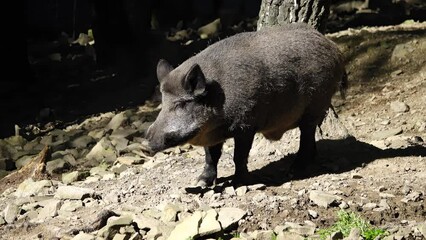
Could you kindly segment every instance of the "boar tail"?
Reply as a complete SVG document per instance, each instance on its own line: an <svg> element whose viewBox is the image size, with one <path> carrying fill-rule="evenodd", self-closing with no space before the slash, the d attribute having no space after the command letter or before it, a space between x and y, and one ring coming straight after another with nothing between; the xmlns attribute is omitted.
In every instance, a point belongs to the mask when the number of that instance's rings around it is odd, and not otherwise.
<svg viewBox="0 0 426 240"><path fill-rule="evenodd" d="M339 83L339 89L340 95L342 99L345 99L347 90L348 88L348 78L347 73L345 70L344 73L340 82Z"/></svg>

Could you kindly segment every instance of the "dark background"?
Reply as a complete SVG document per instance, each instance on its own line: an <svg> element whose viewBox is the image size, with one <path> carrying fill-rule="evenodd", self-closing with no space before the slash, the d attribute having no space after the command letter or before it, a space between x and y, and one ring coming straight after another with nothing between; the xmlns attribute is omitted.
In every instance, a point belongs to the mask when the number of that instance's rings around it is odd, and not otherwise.
<svg viewBox="0 0 426 240"><path fill-rule="evenodd" d="M1 107L4 113L0 118L0 138L14 134L14 124L20 125L23 136L31 137L35 130L44 130L56 125L64 125L79 121L87 115L141 105L154 94L156 84L155 67L160 58L165 58L175 66L215 41L242 31L252 31L256 29L255 25L261 0L161 0L155 1L121 0L26 0L24 6L25 20L23 30L25 38L23 49L25 57L21 77L17 78L6 78L0 85ZM394 1L390 0L370 0L368 4L361 1L334 0L331 8L331 12L326 28L326 32L333 32L351 27L398 24L408 19L424 21L426 17L426 7L423 0ZM198 28L218 18L221 18L222 27L218 36L208 39L200 39L196 32ZM80 33L87 33L91 28L95 39L95 45L82 46L71 42L78 38ZM187 39L172 42L166 39L180 29L194 30ZM363 3L363 9L356 8ZM192 40L191 44L186 44L188 40Z"/></svg>

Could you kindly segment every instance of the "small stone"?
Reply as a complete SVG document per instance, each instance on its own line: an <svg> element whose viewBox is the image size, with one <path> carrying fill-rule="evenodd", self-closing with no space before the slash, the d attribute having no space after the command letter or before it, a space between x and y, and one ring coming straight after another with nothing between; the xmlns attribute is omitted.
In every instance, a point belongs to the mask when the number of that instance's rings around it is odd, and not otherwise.
<svg viewBox="0 0 426 240"><path fill-rule="evenodd" d="M6 225L6 222L2 216L0 216L0 226L4 225L5 223Z"/></svg>
<svg viewBox="0 0 426 240"><path fill-rule="evenodd" d="M204 216L202 220L201 224L199 228L199 235L200 237L210 235L221 231L221 226L219 222L217 221L218 215L218 214L215 209L211 209L209 210L203 214Z"/></svg>
<svg viewBox="0 0 426 240"><path fill-rule="evenodd" d="M344 201L343 201L339 204L339 208L342 209L348 209L349 207L348 203L347 203Z"/></svg>
<svg viewBox="0 0 426 240"><path fill-rule="evenodd" d="M365 210L371 210L377 207L377 204L375 203L368 203L362 206L364 207L361 207Z"/></svg>
<svg viewBox="0 0 426 240"><path fill-rule="evenodd" d="M393 101L392 103L391 101L390 107L393 112L397 113L401 113L408 112L409 110L409 106L403 102L399 101Z"/></svg>
<svg viewBox="0 0 426 240"><path fill-rule="evenodd" d="M224 191L227 195L232 196L236 195L234 188L231 186L227 187L224 189Z"/></svg>
<svg viewBox="0 0 426 240"><path fill-rule="evenodd" d="M115 179L115 173L111 172L109 172L105 173L102 177L102 180L107 181L107 180L111 180Z"/></svg>
<svg viewBox="0 0 426 240"><path fill-rule="evenodd" d="M422 234L425 239L426 237L426 222L422 223L420 223L417 227L417 228L421 234Z"/></svg>
<svg viewBox="0 0 426 240"><path fill-rule="evenodd" d="M357 173L353 173L351 176L352 179L362 179L363 177L361 174Z"/></svg>
<svg viewBox="0 0 426 240"><path fill-rule="evenodd" d="M318 218L318 213L316 211L308 209L308 212L309 216L313 218L314 219Z"/></svg>
<svg viewBox="0 0 426 240"><path fill-rule="evenodd" d="M120 174L125 171L128 167L129 166L119 163L115 165L110 168L110 172L111 171L117 174Z"/></svg>
<svg viewBox="0 0 426 240"><path fill-rule="evenodd" d="M202 214L200 211L196 211L190 216L186 218L174 228L170 235L167 239L170 240L182 240L193 239L197 237L199 233L198 230L198 226L200 225L202 218Z"/></svg>
<svg viewBox="0 0 426 240"><path fill-rule="evenodd" d="M51 161L50 161L46 163L46 171L51 175L53 175L55 173L62 173L64 170L69 168L70 166L71 165L64 160L62 159L56 159Z"/></svg>
<svg viewBox="0 0 426 240"><path fill-rule="evenodd" d="M218 221L220 222L223 229L225 231L232 227L241 219L246 216L246 211L236 208L226 207L220 209L218 215L219 213Z"/></svg>
<svg viewBox="0 0 426 240"><path fill-rule="evenodd" d="M260 190L264 190L266 189L266 185L261 183L257 184L247 186L247 187L249 191Z"/></svg>
<svg viewBox="0 0 426 240"><path fill-rule="evenodd" d="M247 186L242 186L238 187L235 191L236 195L239 196L243 196L247 193L248 189Z"/></svg>
<svg viewBox="0 0 426 240"><path fill-rule="evenodd" d="M166 223L169 222L174 222L178 219L177 218L178 213L182 211L181 207L178 206L174 204L166 204L163 209L162 213L161 220Z"/></svg>
<svg viewBox="0 0 426 240"><path fill-rule="evenodd" d="M83 135L73 140L70 144L71 147L79 149L87 148L88 145L95 142L95 139L90 136L86 135Z"/></svg>
<svg viewBox="0 0 426 240"><path fill-rule="evenodd" d="M94 240L97 238L93 235L82 232L80 232L80 233L76 235L76 236L71 239L73 240Z"/></svg>
<svg viewBox="0 0 426 240"><path fill-rule="evenodd" d="M258 240L268 240L272 239L273 236L275 236L274 232L271 230L263 230L261 231L257 230L256 233L255 239Z"/></svg>
<svg viewBox="0 0 426 240"><path fill-rule="evenodd" d="M287 222L286 221L285 225L288 226L290 232L296 233L302 236L309 236L314 234L316 227L315 225L301 225L297 223Z"/></svg>
<svg viewBox="0 0 426 240"><path fill-rule="evenodd" d="M31 178L27 178L29 179L24 180L18 187L14 195L19 198L34 196L43 190L43 188L52 186L52 182L49 180L33 181L33 179Z"/></svg>
<svg viewBox="0 0 426 240"><path fill-rule="evenodd" d="M320 191L314 190L309 193L309 199L315 204L322 207L327 208L330 206L332 206L334 204L338 204L338 202L340 199L340 197L327 193Z"/></svg>
<svg viewBox="0 0 426 240"><path fill-rule="evenodd" d="M66 200L62 205L60 209L60 211L71 212L73 212L82 207L83 207L83 205L82 201L78 200Z"/></svg>
<svg viewBox="0 0 426 240"><path fill-rule="evenodd" d="M420 192L412 192L407 195L407 196L402 199L401 198L401 202L408 203L409 201L416 202L421 200L422 198L422 193Z"/></svg>
<svg viewBox="0 0 426 240"><path fill-rule="evenodd" d="M110 141L105 137L103 137L90 151L86 156L87 159L94 159L98 161L107 160L108 162L112 160L115 160L117 156L117 153L114 147Z"/></svg>
<svg viewBox="0 0 426 240"><path fill-rule="evenodd" d="M9 203L4 210L4 220L8 223L10 224L14 222L17 217L20 210L19 206L15 204L11 203Z"/></svg>
<svg viewBox="0 0 426 240"><path fill-rule="evenodd" d="M21 169L22 167L26 165L31 161L34 156L35 155L26 155L21 157L15 161L15 165L17 169Z"/></svg>
<svg viewBox="0 0 426 240"><path fill-rule="evenodd" d="M118 226L130 225L133 221L133 220L132 216L128 215L121 215L123 216L115 217L117 216L113 216L109 218L108 218L107 222L107 226L109 227Z"/></svg>
<svg viewBox="0 0 426 240"><path fill-rule="evenodd" d="M345 240L358 240L362 239L361 237L361 233L360 229L355 227L356 228L352 228L350 232L348 237L346 238L343 239Z"/></svg>
<svg viewBox="0 0 426 240"><path fill-rule="evenodd" d="M122 157L118 157L116 161L122 164L127 165L142 164L144 161L145 160L140 157L126 156L120 156Z"/></svg>
<svg viewBox="0 0 426 240"><path fill-rule="evenodd" d="M280 232L277 236L276 240L304 240L305 238L297 234L289 232Z"/></svg>
<svg viewBox="0 0 426 240"><path fill-rule="evenodd" d="M82 200L88 197L90 197L94 195L94 190L92 189L79 187L73 186L60 186L57 190L55 196L55 198L64 199L78 200Z"/></svg>
<svg viewBox="0 0 426 240"><path fill-rule="evenodd" d="M116 234L115 234L112 240L124 240L129 239L126 237L129 237L125 234L122 234L118 233Z"/></svg>
<svg viewBox="0 0 426 240"><path fill-rule="evenodd" d="M380 197L385 199L390 198L394 198L395 196L395 195L388 193L379 193L379 195Z"/></svg>
<svg viewBox="0 0 426 240"><path fill-rule="evenodd" d="M65 184L69 184L78 180L79 174L79 172L77 171L72 171L74 172L67 173L63 173L62 176L62 182Z"/></svg>
<svg viewBox="0 0 426 240"><path fill-rule="evenodd" d="M90 176L86 178L84 182L85 183L92 183L97 182L101 179L100 178L99 176Z"/></svg>
<svg viewBox="0 0 426 240"><path fill-rule="evenodd" d="M44 207L40 210L37 218L40 220L44 220L43 221L49 218L54 217L58 215L58 211L61 205L61 200L54 199L50 199L39 203L39 204Z"/></svg>
<svg viewBox="0 0 426 240"><path fill-rule="evenodd" d="M380 131L375 132L372 134L372 138L378 140L386 139L386 138L397 135L402 133L404 131L400 128L394 128L396 129L391 129Z"/></svg>
<svg viewBox="0 0 426 240"><path fill-rule="evenodd" d="M115 130L117 129L128 119L126 115L125 117L125 112L121 112L117 114L110 120L111 121L107 124L107 128L110 129Z"/></svg>
<svg viewBox="0 0 426 240"><path fill-rule="evenodd" d="M378 190L379 192L383 192L387 190L388 189L384 186L379 186Z"/></svg>

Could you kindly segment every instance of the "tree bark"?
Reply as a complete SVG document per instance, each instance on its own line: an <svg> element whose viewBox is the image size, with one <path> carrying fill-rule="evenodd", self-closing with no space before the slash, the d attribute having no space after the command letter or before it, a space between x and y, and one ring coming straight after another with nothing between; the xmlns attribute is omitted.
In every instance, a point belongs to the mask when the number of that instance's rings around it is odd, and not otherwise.
<svg viewBox="0 0 426 240"><path fill-rule="evenodd" d="M304 22L309 24L313 26L317 29L322 32L329 13L330 4L331 0L262 0L261 7L259 14L259 19L257 25L257 30L261 29L264 26L272 26L278 24L300 22Z"/></svg>

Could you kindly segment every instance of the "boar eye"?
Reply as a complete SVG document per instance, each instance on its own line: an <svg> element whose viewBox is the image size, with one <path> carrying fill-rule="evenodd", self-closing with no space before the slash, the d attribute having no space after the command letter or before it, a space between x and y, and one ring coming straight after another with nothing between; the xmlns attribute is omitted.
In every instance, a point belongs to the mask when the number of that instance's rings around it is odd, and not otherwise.
<svg viewBox="0 0 426 240"><path fill-rule="evenodd" d="M174 102L172 107L171 110L175 110L179 108L184 108L185 104L186 106L187 101L183 101L179 100L180 101L176 101Z"/></svg>

